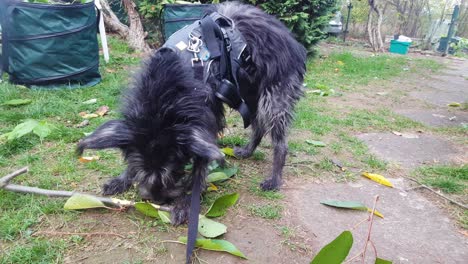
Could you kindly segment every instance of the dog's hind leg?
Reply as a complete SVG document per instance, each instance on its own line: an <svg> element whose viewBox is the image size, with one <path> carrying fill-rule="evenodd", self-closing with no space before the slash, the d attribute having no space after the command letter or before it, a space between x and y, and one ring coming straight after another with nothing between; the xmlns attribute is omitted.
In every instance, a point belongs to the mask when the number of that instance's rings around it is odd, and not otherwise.
<svg viewBox="0 0 468 264"><path fill-rule="evenodd" d="M288 127L283 125L285 123L275 123L270 132L274 149L274 153L272 169L271 177L265 179L261 184L261 188L264 190L279 190L282 183L282 174L288 150L287 139L287 131ZM287 118L286 116L282 118Z"/></svg>
<svg viewBox="0 0 468 264"><path fill-rule="evenodd" d="M109 180L108 182L103 185L102 189L102 193L105 195L112 195L122 193L128 190L132 185L132 181L133 175L130 173L128 168L123 172L122 172L120 176Z"/></svg>
<svg viewBox="0 0 468 264"><path fill-rule="evenodd" d="M257 147L260 143L262 139L265 134L265 131L263 127L258 122L255 118L252 122L252 128L251 126L252 131L249 142L246 146L238 148L237 147L234 149L234 153L237 158L247 158L251 156Z"/></svg>

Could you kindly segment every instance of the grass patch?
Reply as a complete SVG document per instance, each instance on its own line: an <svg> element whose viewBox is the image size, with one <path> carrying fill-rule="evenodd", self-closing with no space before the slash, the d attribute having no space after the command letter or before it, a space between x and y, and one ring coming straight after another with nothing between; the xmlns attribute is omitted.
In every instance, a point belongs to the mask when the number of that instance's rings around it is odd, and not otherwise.
<svg viewBox="0 0 468 264"><path fill-rule="evenodd" d="M401 56L380 55L371 57L369 56L356 56L349 52L339 53L334 52L329 55L322 58L309 60L307 65L308 69L308 74L306 78L306 82L309 87L313 89L319 85L327 84L327 86L334 89L338 88L344 90L352 88L358 85L365 85L374 80L385 80L397 76L403 72L405 68L411 67L409 58ZM416 63L415 67L420 64Z"/></svg>
<svg viewBox="0 0 468 264"><path fill-rule="evenodd" d="M282 206L278 205L264 204L266 205L252 205L248 207L248 209L252 215L263 218L268 219L277 219L281 218L281 215L283 208Z"/></svg>
<svg viewBox="0 0 468 264"><path fill-rule="evenodd" d="M259 197L261 197L270 200L275 200L282 199L284 198L284 194L280 193L282 192L274 191L263 191L260 187L260 182L262 181L260 178L256 177L251 180L251 184L249 187L249 191L253 194Z"/></svg>
<svg viewBox="0 0 468 264"><path fill-rule="evenodd" d="M233 135L231 136L226 136L218 140L218 144L221 146L231 147L234 146L243 146L247 144L248 140L245 138L241 136L237 135Z"/></svg>
<svg viewBox="0 0 468 264"><path fill-rule="evenodd" d="M61 263L63 259L62 253L66 246L66 242L63 240L53 240L36 239L30 238L26 244L22 244L16 245L9 250L7 250L0 255L0 263L5 264L30 263L39 263L43 264L50 263Z"/></svg>
<svg viewBox="0 0 468 264"><path fill-rule="evenodd" d="M416 172L417 176L421 179L423 183L433 186L440 189L445 192L449 193L460 194L467 193L468 177L468 165L458 167L450 166L437 166L425 167L419 168Z"/></svg>

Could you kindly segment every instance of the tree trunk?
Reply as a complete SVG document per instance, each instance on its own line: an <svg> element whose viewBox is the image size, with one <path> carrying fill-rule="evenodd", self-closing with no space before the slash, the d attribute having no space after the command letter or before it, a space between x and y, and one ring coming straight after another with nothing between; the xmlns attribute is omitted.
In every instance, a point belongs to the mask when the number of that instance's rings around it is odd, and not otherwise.
<svg viewBox="0 0 468 264"><path fill-rule="evenodd" d="M383 43L381 33L381 26L383 18L383 13L381 8L378 4L377 0L368 0L369 6L368 22L367 29L369 37L369 42L371 46L375 52L383 52ZM377 20L375 22L373 18L375 14Z"/></svg>
<svg viewBox="0 0 468 264"><path fill-rule="evenodd" d="M377 15L377 23L375 32L377 40L376 39L377 45L377 49L379 52L383 52L384 51L384 47L381 34L381 27L383 19L383 17L382 10L379 10L379 9L376 5L375 12Z"/></svg>
<svg viewBox="0 0 468 264"><path fill-rule="evenodd" d="M107 0L99 0L101 4L102 8L102 12L104 19L105 25L109 32L117 33L120 36L126 40L129 34L129 27L122 23L120 21L113 11L111 9L109 4Z"/></svg>
<svg viewBox="0 0 468 264"><path fill-rule="evenodd" d="M369 7L369 11L367 23L367 30L369 41L370 44L374 51L375 51L375 44L374 35L372 31L372 26L373 22L372 17L373 16L372 14L373 10L372 7Z"/></svg>
<svg viewBox="0 0 468 264"><path fill-rule="evenodd" d="M144 52L150 51L150 47L145 40L147 34L144 30L139 14L136 9L135 3L131 0L121 0L127 12L130 26L129 27L129 32L127 40L130 47L134 49L139 51Z"/></svg>

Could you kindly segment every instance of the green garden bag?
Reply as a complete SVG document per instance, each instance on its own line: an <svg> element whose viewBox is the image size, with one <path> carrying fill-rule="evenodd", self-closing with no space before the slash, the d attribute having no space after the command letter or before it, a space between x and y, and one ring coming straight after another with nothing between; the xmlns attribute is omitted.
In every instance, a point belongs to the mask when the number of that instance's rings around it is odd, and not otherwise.
<svg viewBox="0 0 468 264"><path fill-rule="evenodd" d="M99 71L99 51L97 37L98 17L94 2L82 4L45 4L31 3L7 0L1 4L0 11L2 26L2 50L1 65L3 70L9 74L9 81L16 84L48 89L55 88L71 88L87 86L92 86L100 82L101 78Z"/></svg>
<svg viewBox="0 0 468 264"><path fill-rule="evenodd" d="M162 10L161 31L163 34L164 41L166 41L173 33L186 26L191 24L197 20L201 19L213 6L210 4L165 4Z"/></svg>

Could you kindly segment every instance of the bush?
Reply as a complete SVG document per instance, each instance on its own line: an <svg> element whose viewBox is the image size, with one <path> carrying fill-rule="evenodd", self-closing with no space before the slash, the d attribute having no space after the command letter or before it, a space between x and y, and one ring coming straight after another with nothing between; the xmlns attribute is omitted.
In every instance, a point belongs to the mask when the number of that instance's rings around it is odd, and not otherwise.
<svg viewBox="0 0 468 264"><path fill-rule="evenodd" d="M266 12L276 16L287 25L301 43L310 51L312 51L313 46L327 34L323 31L332 17L333 13L338 10L337 0L249 0L243 1L258 6ZM156 30L154 25L158 25L160 20L159 16L163 3L174 3L174 0L137 0L139 11L143 18L145 26L150 32ZM218 3L224 1L214 0L205 0L199 2L206 3ZM197 2L199 1L190 0L187 2ZM161 36L157 32L156 35Z"/></svg>
<svg viewBox="0 0 468 264"><path fill-rule="evenodd" d="M309 51L313 51L313 47L319 40L323 39L326 34L323 30L331 19L334 12L338 10L337 0L254 0L249 0L249 2L262 8L266 12L276 16L287 25L297 38Z"/></svg>

